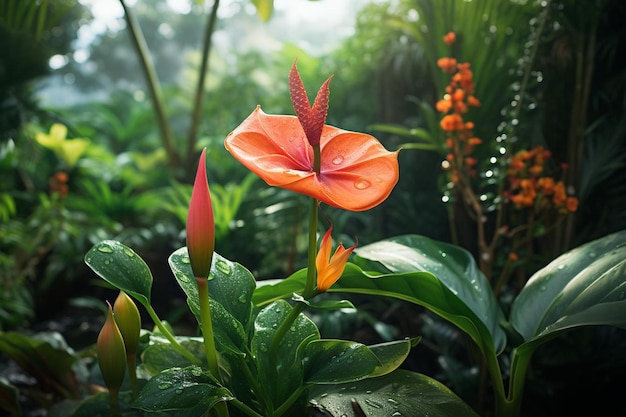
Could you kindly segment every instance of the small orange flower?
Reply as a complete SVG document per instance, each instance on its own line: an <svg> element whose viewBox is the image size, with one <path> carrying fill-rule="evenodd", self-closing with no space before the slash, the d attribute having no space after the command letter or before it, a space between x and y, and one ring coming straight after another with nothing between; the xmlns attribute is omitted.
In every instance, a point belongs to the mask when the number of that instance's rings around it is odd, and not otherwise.
<svg viewBox="0 0 626 417"><path fill-rule="evenodd" d="M463 130L464 126L463 121L460 115L456 114L451 114L443 117L440 123L441 128L445 131Z"/></svg>
<svg viewBox="0 0 626 417"><path fill-rule="evenodd" d="M268 115L258 107L225 139L225 147L237 160L272 186L276 186L307 195L334 207L355 211L369 210L387 199L399 179L398 152L389 152L371 135L343 130L329 125L322 124L319 138L314 137L321 117L311 116L313 121L309 124L300 120L300 113L307 113L306 108L297 111L298 117L283 115ZM319 146L320 158L319 171L314 166L314 146ZM294 103L294 107L302 107L301 104Z"/></svg>
<svg viewBox="0 0 626 417"><path fill-rule="evenodd" d="M453 32L448 32L443 38L444 43L448 44L446 45L451 45L455 42L456 38L456 34Z"/></svg>
<svg viewBox="0 0 626 417"><path fill-rule="evenodd" d="M468 95L467 99L467 103L469 106L476 107L480 106L480 102L476 97L472 95Z"/></svg>
<svg viewBox="0 0 626 417"><path fill-rule="evenodd" d="M444 98L445 99L439 100L436 104L436 110L443 113L446 113L451 109L452 105L452 101Z"/></svg>
<svg viewBox="0 0 626 417"><path fill-rule="evenodd" d="M575 212L577 210L578 204L579 202L577 198L573 197L568 197L566 203L566 205L567 211L571 212Z"/></svg>
<svg viewBox="0 0 626 417"><path fill-rule="evenodd" d="M438 59L437 63L438 67L442 69L443 72L448 73L452 73L456 70L457 64L457 60L454 58L445 57L443 58Z"/></svg>
<svg viewBox="0 0 626 417"><path fill-rule="evenodd" d="M316 258L317 280L317 288L318 292L325 292L340 278L351 253L356 248L356 244L347 249L340 243L331 257L332 239L331 235L332 229L332 225L325 234L322 240L319 251Z"/></svg>

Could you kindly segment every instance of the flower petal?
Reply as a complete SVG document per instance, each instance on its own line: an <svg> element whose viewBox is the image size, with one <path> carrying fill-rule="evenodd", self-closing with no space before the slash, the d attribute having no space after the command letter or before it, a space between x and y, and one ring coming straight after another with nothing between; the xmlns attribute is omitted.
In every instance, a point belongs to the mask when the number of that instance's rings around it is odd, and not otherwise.
<svg viewBox="0 0 626 417"><path fill-rule="evenodd" d="M371 135L347 131L324 124L320 141L321 157L321 171L319 175L315 174L312 167L313 151L295 117L267 115L258 106L255 111L225 139L225 145L231 154L250 170L258 175L270 185L287 189L310 196L332 206L353 211L361 211L375 207L387 198L398 180L399 172L397 160L397 152L389 152Z"/></svg>

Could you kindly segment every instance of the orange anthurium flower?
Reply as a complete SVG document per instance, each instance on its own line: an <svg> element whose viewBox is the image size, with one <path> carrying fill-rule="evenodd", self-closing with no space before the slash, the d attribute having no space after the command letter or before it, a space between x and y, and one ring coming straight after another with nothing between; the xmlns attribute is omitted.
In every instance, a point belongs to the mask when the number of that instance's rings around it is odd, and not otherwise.
<svg viewBox="0 0 626 417"><path fill-rule="evenodd" d="M346 264L351 253L356 248L356 244L347 249L340 243L331 258L332 236L331 238L332 226L327 231L322 240L319 251L316 258L317 280L317 288L318 292L325 292L339 279L343 272Z"/></svg>
<svg viewBox="0 0 626 417"><path fill-rule="evenodd" d="M319 174L313 171L313 150L308 141L297 118L293 116L267 115L258 106L252 114L226 138L225 145L229 152L245 166L264 180L271 186L276 186L310 196L332 206L353 211L362 211L375 207L387 198L398 181L399 173L397 152L389 152L373 136L344 130L327 125L323 126L320 142L320 154L321 164Z"/></svg>
<svg viewBox="0 0 626 417"><path fill-rule="evenodd" d="M396 152L387 151L372 135L343 130L323 123L319 109L325 110L327 80L310 113L307 101L301 95L301 89L297 88L294 105L299 116L313 119L306 121L293 116L265 114L259 106L225 139L225 147L240 162L272 186L276 186L307 195L332 206L353 211L362 211L375 207L387 198L398 181L399 170ZM320 146L320 163L319 170L314 169L314 146ZM317 129L321 120L321 130Z"/></svg>
<svg viewBox="0 0 626 417"><path fill-rule="evenodd" d="M186 232L187 249L193 273L196 278L207 278L209 274L215 245L215 237L214 218L209 186L206 173L206 147L201 154L193 188L187 219Z"/></svg>

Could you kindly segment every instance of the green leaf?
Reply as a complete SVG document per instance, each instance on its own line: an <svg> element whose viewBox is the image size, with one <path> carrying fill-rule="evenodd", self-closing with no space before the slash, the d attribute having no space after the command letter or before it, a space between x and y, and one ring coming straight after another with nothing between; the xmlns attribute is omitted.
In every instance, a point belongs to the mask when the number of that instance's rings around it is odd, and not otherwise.
<svg viewBox="0 0 626 417"><path fill-rule="evenodd" d="M532 276L513 303L510 317L511 323L526 341L540 342L543 338L551 338L556 333L575 327L587 325L609 325L626 328L626 229L606 236L578 247L560 256Z"/></svg>
<svg viewBox="0 0 626 417"><path fill-rule="evenodd" d="M271 17L273 13L273 0L252 0L252 4L253 3L257 9L258 14L262 21L267 22Z"/></svg>
<svg viewBox="0 0 626 417"><path fill-rule="evenodd" d="M292 297L295 294L302 293L306 279L307 269L302 269L297 271L290 276L284 279L268 280L259 281L255 290L252 296L252 301L257 307L262 307L275 301Z"/></svg>
<svg viewBox="0 0 626 417"><path fill-rule="evenodd" d="M69 398L73 396L76 389L72 366L78 359L68 351L63 340L56 340L62 337L57 333L42 333L32 338L17 332L0 333L0 351L20 366L26 372L38 380L42 387L62 397Z"/></svg>
<svg viewBox="0 0 626 417"><path fill-rule="evenodd" d="M209 297L218 302L235 318L246 328L250 320L252 307L251 298L256 285L256 281L250 272L240 264L233 262L214 252L209 278ZM197 300L197 285L193 276L186 247L182 247L170 255L168 262L179 284L190 300ZM199 306L196 301L189 304L195 314L199 318Z"/></svg>
<svg viewBox="0 0 626 417"><path fill-rule="evenodd" d="M198 366L193 366L182 369L175 368L165 371L149 380L139 394L133 406L145 411L152 412L177 411L185 411L184 415L190 417L201 417L219 402L232 400L232 396L228 390L215 384L212 378Z"/></svg>
<svg viewBox="0 0 626 417"><path fill-rule="evenodd" d="M419 342L420 338L415 338L389 342L368 346L371 351L377 356L381 364L373 373L369 375L370 378L385 375L397 369L404 361L408 356L412 347L416 345Z"/></svg>
<svg viewBox="0 0 626 417"><path fill-rule="evenodd" d="M272 401L276 404L281 404L295 391L301 386L303 372L302 361L302 352L309 341L319 339L320 335L316 326L308 317L300 313L281 341L273 358L270 349L272 341L277 330L293 310L290 304L282 299L267 306L259 312L254 325L254 333L251 343L251 353L257 364L259 385L268 391L264 396L269 399L273 395Z"/></svg>
<svg viewBox="0 0 626 417"><path fill-rule="evenodd" d="M356 342L340 340L324 340L313 340L305 346L304 359L305 364L304 377L305 383L314 384L333 384L356 381L365 378L382 365L377 356L366 346Z"/></svg>
<svg viewBox="0 0 626 417"><path fill-rule="evenodd" d="M405 416L418 417L479 417L476 413L447 387L435 380L424 375L403 370L396 370L390 374L376 378L371 378L346 384L318 386L311 388L309 402L316 408L333 417L355 417L353 401L361 408L366 416L373 417Z"/></svg>
<svg viewBox="0 0 626 417"><path fill-rule="evenodd" d="M434 293L430 294L416 288L416 283L407 283L408 276L394 285L386 279L385 288L392 293L400 293L397 297L426 306L431 306L436 313L449 320L467 333L482 347L493 343L497 352L503 351L506 343L506 336L500 325L504 317L489 283L477 266L471 254L460 247L416 235L406 235L380 241L356 249L355 262L365 268L373 267L380 272L402 273L422 271L433 273L435 277L420 276L419 281L431 281L433 287L445 287L447 291L442 294L441 289L433 289ZM420 294L401 294L412 289L406 288L407 284ZM377 267L373 262L380 263L384 268Z"/></svg>
<svg viewBox="0 0 626 417"><path fill-rule="evenodd" d="M89 250L85 256L85 262L94 272L110 284L132 296L145 306L150 304L151 290L153 279L152 275L147 265L141 257L130 248L117 241L111 240L105 240L95 245Z"/></svg>
<svg viewBox="0 0 626 417"><path fill-rule="evenodd" d="M251 297L256 283L249 271L239 264L230 261L214 252L209 279L209 293L214 336L218 346L238 355L242 355L247 343L247 329L249 325L252 308ZM187 303L199 323L201 322L198 290L197 285L190 266L186 246L174 252L169 258L169 264L179 284L187 296Z"/></svg>
<svg viewBox="0 0 626 417"><path fill-rule="evenodd" d="M330 310L347 309L354 310L355 306L348 300L320 300L318 301L314 299L312 300L308 300L304 299L300 294L294 293L292 297L294 301L303 303L310 308L322 310Z"/></svg>
<svg viewBox="0 0 626 417"><path fill-rule="evenodd" d="M149 345L142 351L141 358L142 361L140 366L150 374L155 375L167 369L175 367L186 367L192 365L188 359L186 358L177 350L164 338L152 335L150 338ZM203 340L201 338L177 337L177 339L184 348L201 360L206 360Z"/></svg>

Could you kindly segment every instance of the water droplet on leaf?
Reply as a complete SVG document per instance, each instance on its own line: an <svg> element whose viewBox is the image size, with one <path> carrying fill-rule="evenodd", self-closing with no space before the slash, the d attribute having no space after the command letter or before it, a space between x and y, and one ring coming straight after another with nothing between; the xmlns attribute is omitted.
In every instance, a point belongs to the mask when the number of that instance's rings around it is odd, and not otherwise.
<svg viewBox="0 0 626 417"><path fill-rule="evenodd" d="M99 251L103 253L112 253L113 251L113 249L109 244L103 243L97 247L98 251Z"/></svg>
<svg viewBox="0 0 626 417"><path fill-rule="evenodd" d="M231 268L226 261L222 260L223 259L218 259L216 263L216 268L221 272L226 275L229 275L231 272Z"/></svg>

